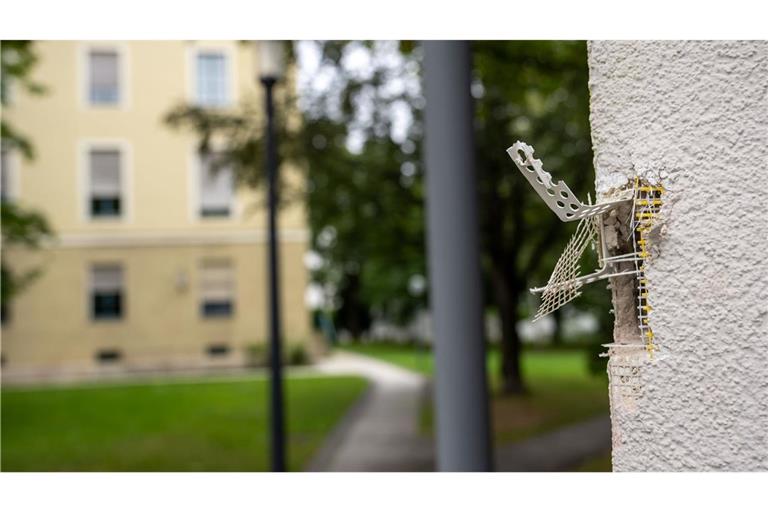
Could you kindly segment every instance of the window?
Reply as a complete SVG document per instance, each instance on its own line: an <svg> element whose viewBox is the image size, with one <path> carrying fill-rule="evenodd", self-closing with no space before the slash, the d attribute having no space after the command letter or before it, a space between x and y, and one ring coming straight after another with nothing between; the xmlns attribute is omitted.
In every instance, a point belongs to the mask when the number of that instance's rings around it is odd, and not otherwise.
<svg viewBox="0 0 768 512"><path fill-rule="evenodd" d="M12 85L6 77L2 77L0 80L0 97L4 108L13 104L13 95L12 91L11 86Z"/></svg>
<svg viewBox="0 0 768 512"><path fill-rule="evenodd" d="M207 353L209 357L222 357L228 355L230 352L230 348L228 344L222 343L212 343L207 348Z"/></svg>
<svg viewBox="0 0 768 512"><path fill-rule="evenodd" d="M14 186L13 178L14 178L10 152L6 149L2 149L0 152L0 201L5 202L13 200L13 184Z"/></svg>
<svg viewBox="0 0 768 512"><path fill-rule="evenodd" d="M226 56L223 52L215 51L202 51L197 53L195 62L196 68L196 100L199 105L209 107L219 107L226 106L229 102L229 96L228 65Z"/></svg>
<svg viewBox="0 0 768 512"><path fill-rule="evenodd" d="M120 217L122 208L121 199L121 152L116 149L93 149L88 152L90 181L89 210L91 217L98 218Z"/></svg>
<svg viewBox="0 0 768 512"><path fill-rule="evenodd" d="M0 199L4 202L8 200L8 195L10 178L9 173L10 173L9 164L8 152L3 148L0 152Z"/></svg>
<svg viewBox="0 0 768 512"><path fill-rule="evenodd" d="M215 164L218 154L209 154L200 157L200 216L208 218L215 217L230 217L234 195L234 180L232 168Z"/></svg>
<svg viewBox="0 0 768 512"><path fill-rule="evenodd" d="M97 351L96 356L96 360L101 364L109 364L118 362L122 357L122 353L118 350L110 349L106 349Z"/></svg>
<svg viewBox="0 0 768 512"><path fill-rule="evenodd" d="M119 55L117 51L113 50L90 50L88 54L88 99L90 104L95 105L116 105L120 102Z"/></svg>
<svg viewBox="0 0 768 512"><path fill-rule="evenodd" d="M234 293L234 281L231 263L227 260L207 260L202 263L201 272L201 315L204 317L230 317L233 313L234 307L233 303Z"/></svg>
<svg viewBox="0 0 768 512"><path fill-rule="evenodd" d="M122 266L115 264L102 264L91 267L91 304L92 318L96 320L109 319L120 319L123 315L123 275Z"/></svg>

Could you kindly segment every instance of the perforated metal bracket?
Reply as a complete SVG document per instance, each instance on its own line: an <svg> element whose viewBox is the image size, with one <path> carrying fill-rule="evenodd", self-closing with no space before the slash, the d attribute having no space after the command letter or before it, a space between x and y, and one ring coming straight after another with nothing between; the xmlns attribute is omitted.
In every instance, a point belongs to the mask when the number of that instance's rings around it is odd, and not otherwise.
<svg viewBox="0 0 768 512"><path fill-rule="evenodd" d="M632 202L632 197L613 199L596 205L584 204L577 198L564 181L553 182L551 174L543 169L542 161L533 157L534 148L522 141L518 141L506 150L515 164L526 179L551 210L564 222L569 222L604 213L622 204Z"/></svg>
<svg viewBox="0 0 768 512"><path fill-rule="evenodd" d="M626 196L620 196L596 205L582 203L562 180L554 184L551 174L544 170L542 162L533 156L534 148L524 142L518 141L506 150L519 170L551 210L564 222L580 220L577 229L558 260L547 285L531 289L531 293L542 293L541 300L534 322L580 296L582 286L605 278L639 273L637 269L620 270L619 263L637 261L638 253L609 256L606 249L602 214L635 200L633 192L629 189ZM599 267L589 275L580 275L580 258L590 245L597 252Z"/></svg>
<svg viewBox="0 0 768 512"><path fill-rule="evenodd" d="M665 189L660 183L653 185L644 182L636 175L633 188L625 191L623 195L596 205L581 203L563 181L553 182L550 174L544 170L541 161L533 157L534 148L524 142L518 141L506 150L518 169L552 211L564 222L579 220L577 228L559 258L546 285L530 289L531 293L541 293L541 299L534 322L580 296L582 286L600 280L612 277L634 275L637 283L637 305L639 328L645 343L634 347L643 346L651 359L658 348L649 320L649 314L652 310L648 297L648 280L645 275L646 261L651 255L649 248L653 239L650 234L660 210ZM606 245L604 220L602 214L630 202L632 207L629 219L633 252L609 256ZM580 275L580 259L589 246L597 252L598 268L588 275ZM625 346L613 344L607 354L612 355L616 353L616 348ZM629 376L621 376L622 382Z"/></svg>

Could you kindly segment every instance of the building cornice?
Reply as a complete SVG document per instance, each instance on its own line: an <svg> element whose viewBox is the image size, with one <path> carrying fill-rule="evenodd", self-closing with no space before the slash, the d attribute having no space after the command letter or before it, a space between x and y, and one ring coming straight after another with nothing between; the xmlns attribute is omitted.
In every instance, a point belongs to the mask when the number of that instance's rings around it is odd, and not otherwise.
<svg viewBox="0 0 768 512"><path fill-rule="evenodd" d="M50 247L72 248L81 247L156 247L179 246L224 245L260 244L266 242L267 238L266 230L254 230L231 232L218 232L203 233L178 230L120 232L100 233L74 233L58 234L55 240L51 242ZM280 241L287 243L306 243L309 239L309 232L305 229L281 229L278 234Z"/></svg>

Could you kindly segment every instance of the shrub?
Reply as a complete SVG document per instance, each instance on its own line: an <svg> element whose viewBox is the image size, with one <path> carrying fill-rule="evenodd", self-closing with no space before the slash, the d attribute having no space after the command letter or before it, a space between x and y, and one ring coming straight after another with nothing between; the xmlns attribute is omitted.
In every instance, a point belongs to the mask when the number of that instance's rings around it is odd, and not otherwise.
<svg viewBox="0 0 768 512"><path fill-rule="evenodd" d="M288 348L287 353L287 359L286 363L289 365L307 365L310 361L309 355L304 345L293 345Z"/></svg>
<svg viewBox="0 0 768 512"><path fill-rule="evenodd" d="M253 343L246 346L246 365L249 367L258 368L268 366L270 362L270 350L267 343ZM294 344L286 346L283 350L283 362L285 365L296 366L305 365L310 363L310 355L306 348L303 344Z"/></svg>
<svg viewBox="0 0 768 512"><path fill-rule="evenodd" d="M246 366L255 368L267 366L268 361L268 352L266 344L262 343L254 343L246 346Z"/></svg>

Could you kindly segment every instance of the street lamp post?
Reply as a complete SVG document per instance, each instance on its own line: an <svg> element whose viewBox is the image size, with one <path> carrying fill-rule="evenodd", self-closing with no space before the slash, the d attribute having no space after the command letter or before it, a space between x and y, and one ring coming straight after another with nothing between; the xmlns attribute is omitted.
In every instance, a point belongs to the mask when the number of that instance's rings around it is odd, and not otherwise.
<svg viewBox="0 0 768 512"><path fill-rule="evenodd" d="M270 353L271 383L271 422L270 426L271 442L271 470L277 472L285 471L286 452L282 369L278 247L276 223L278 204L278 159L276 147L276 136L274 124L274 112L273 89L282 76L284 65L284 48L280 41L262 41L257 44L257 56L259 67L259 79L264 88L265 96L266 126L266 167L268 194L268 239L269 255L268 259L269 289Z"/></svg>

